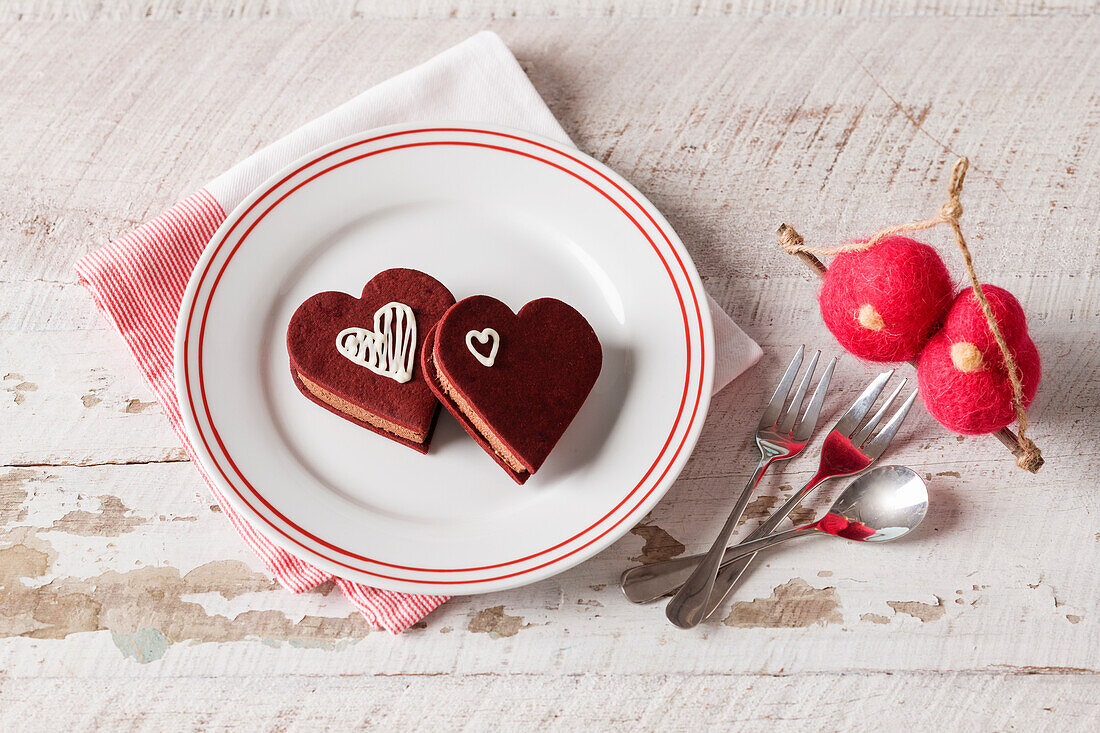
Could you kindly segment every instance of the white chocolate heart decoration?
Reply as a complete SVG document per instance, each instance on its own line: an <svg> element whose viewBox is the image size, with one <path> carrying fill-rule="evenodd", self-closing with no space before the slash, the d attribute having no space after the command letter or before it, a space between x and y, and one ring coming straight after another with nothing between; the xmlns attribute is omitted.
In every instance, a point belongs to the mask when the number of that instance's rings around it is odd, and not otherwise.
<svg viewBox="0 0 1100 733"><path fill-rule="evenodd" d="M400 383L411 381L415 359L417 334L415 316L410 306L397 302L391 302L374 312L374 331L358 327L348 327L337 335L336 344L338 351L347 358L377 374L388 377Z"/></svg>
<svg viewBox="0 0 1100 733"><path fill-rule="evenodd" d="M493 367L500 343L500 336L493 328L485 328L480 331L472 330L468 331L465 338L468 349L480 363L487 367ZM475 338L482 346L492 340L492 344L489 355L487 357L478 351L472 343Z"/></svg>

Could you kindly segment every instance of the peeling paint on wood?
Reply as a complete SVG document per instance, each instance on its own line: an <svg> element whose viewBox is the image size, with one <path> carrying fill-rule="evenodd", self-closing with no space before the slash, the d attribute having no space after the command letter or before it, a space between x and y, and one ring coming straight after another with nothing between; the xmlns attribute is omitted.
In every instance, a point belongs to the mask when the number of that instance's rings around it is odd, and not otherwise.
<svg viewBox="0 0 1100 733"><path fill-rule="evenodd" d="M800 578L795 578L790 581L774 588L770 597L735 603L722 623L727 626L741 628L793 628L842 623L843 618L839 610L840 600L835 587L814 588Z"/></svg>
<svg viewBox="0 0 1100 733"><path fill-rule="evenodd" d="M933 604L913 601L886 601L887 605L891 607L896 612L905 613L918 619L923 622L936 621L944 617L946 611L944 600L937 596L937 603Z"/></svg>
<svg viewBox="0 0 1100 733"><path fill-rule="evenodd" d="M0 613L4 613L9 601L23 585L23 581L38 578L46 574L56 554L49 545L38 539L31 528L19 528L7 532L0 538L7 546L0 549L0 589L4 590L5 596L0 602Z"/></svg>
<svg viewBox="0 0 1100 733"><path fill-rule="evenodd" d="M684 553L685 546L660 527L650 524L640 524L630 530L630 533L642 538L644 543L641 554L630 558L631 562L647 564L666 560Z"/></svg>
<svg viewBox="0 0 1100 733"><path fill-rule="evenodd" d="M129 635L151 628L170 641L218 642L261 638L268 641L332 644L339 639L361 639L372 630L360 614L355 613L343 618L307 616L294 623L279 611L245 611L232 618L207 614L200 604L181 600L180 596L200 592L173 568L143 568L125 573L107 573L92 579L61 578L41 588L24 591L18 588L7 594L1 616L0 636L23 636L46 639L58 639L82 632L109 630L116 634Z"/></svg>
<svg viewBox="0 0 1100 733"><path fill-rule="evenodd" d="M136 527L145 524L147 520L133 514L132 510L125 506L119 498L111 495L97 497L101 503L100 511L94 512L75 510L67 513L59 519L54 521L50 529L75 535L94 536L114 536L133 531Z"/></svg>
<svg viewBox="0 0 1100 733"><path fill-rule="evenodd" d="M505 613L503 604L478 611L471 619L467 627L469 632L489 634L492 638L504 638L514 636L522 629L527 627L523 624L523 618L518 616L512 616Z"/></svg>
<svg viewBox="0 0 1100 733"><path fill-rule="evenodd" d="M147 408L155 406L157 403L153 401L144 402L138 399L135 398L128 400L122 411L129 414L139 414L145 411Z"/></svg>
<svg viewBox="0 0 1100 733"><path fill-rule="evenodd" d="M14 374L8 374L4 379L4 389L11 394L14 404L19 405L25 403L27 392L34 392L38 390L38 385L32 382L24 381L22 375ZM8 382L16 382L9 385Z"/></svg>
<svg viewBox="0 0 1100 733"><path fill-rule="evenodd" d="M25 583L47 574L56 554L28 528L8 532L4 539L15 543L0 550L0 637L20 636L39 639L63 639L73 634L109 630L122 652L141 661L153 661L163 655L159 640L166 640L164 645L182 642L218 642L251 639L329 647L339 641L361 639L372 629L358 612L343 618L306 616L295 623L278 611L245 611L232 617L207 613L203 606L184 597L213 592L230 601L246 593L281 592L276 582L235 560L206 563L185 574L173 567L145 567L125 572L109 571L91 578L59 577L39 587Z"/></svg>
<svg viewBox="0 0 1100 733"><path fill-rule="evenodd" d="M794 526L802 526L817 520L817 510L807 507L797 506L789 513L788 517Z"/></svg>
<svg viewBox="0 0 1100 733"><path fill-rule="evenodd" d="M113 631L111 632L112 640L122 653L124 657L132 658L141 663L146 663L158 660L163 657L171 642L162 632L154 628L143 628L135 632L124 634Z"/></svg>
<svg viewBox="0 0 1100 733"><path fill-rule="evenodd" d="M780 497L775 495L763 495L754 499L747 504L741 520L740 524L750 520L757 520L764 519L771 515L772 511L779 503ZM780 488L785 488L789 489L789 486Z"/></svg>
<svg viewBox="0 0 1100 733"><path fill-rule="evenodd" d="M25 518L27 510L23 505L28 495L28 490L23 486L37 475L34 470L17 468L8 470L0 476L0 525L10 522L20 521Z"/></svg>

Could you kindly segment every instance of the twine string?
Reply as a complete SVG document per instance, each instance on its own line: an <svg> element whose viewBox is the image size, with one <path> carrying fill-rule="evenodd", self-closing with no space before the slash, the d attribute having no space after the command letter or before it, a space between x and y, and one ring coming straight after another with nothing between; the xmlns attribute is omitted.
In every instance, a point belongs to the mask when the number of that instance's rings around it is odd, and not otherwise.
<svg viewBox="0 0 1100 733"><path fill-rule="evenodd" d="M794 229L784 223L778 231L781 247L788 253L794 255L802 253L820 256L826 256L869 250L887 237L898 233L927 230L946 223L951 227L957 245L962 254L967 273L987 324L999 348L1013 393L1013 405L1018 425L1017 440L1020 450L1017 456L1017 464L1026 470L1035 471L1042 462L1040 449L1026 435L1028 420L1020 371L998 324L976 274L972 256L961 229L959 221L963 212L960 199L969 161L963 156L953 166L948 198L935 217L894 226L880 231L867 240L830 248L809 247Z"/></svg>

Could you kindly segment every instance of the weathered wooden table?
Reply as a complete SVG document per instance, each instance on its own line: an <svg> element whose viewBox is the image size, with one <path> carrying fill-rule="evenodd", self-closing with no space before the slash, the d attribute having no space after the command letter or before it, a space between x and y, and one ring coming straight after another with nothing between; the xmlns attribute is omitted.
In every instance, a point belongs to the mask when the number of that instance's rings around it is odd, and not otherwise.
<svg viewBox="0 0 1100 733"><path fill-rule="evenodd" d="M586 719L597 728L696 730L702 726L795 729L931 727L947 730L1083 730L1100 725L1100 532L1097 490L1100 386L1100 7L1092 0L957 0L938 12L930 3L878 2L614 3L598 0L530 4L466 0L396 6L381 2L286 5L243 0L224 12L196 0L56 3L26 0L0 10L0 728L312 728L324 726L569 729ZM357 93L487 26L503 36L576 143L634 181L667 214L693 254L710 291L765 349L765 360L715 399L701 441L677 484L649 519L596 559L543 583L492 596L455 599L403 636L371 630L331 588L295 597L277 587L219 514L115 334L110 331L70 269L75 259L147 219L250 152ZM999 443L949 435L922 412L910 419L891 457L930 478L934 505L916 537L881 549L812 541L771 554L717 621L688 634L668 626L659 607L633 607L614 588L623 567L705 546L753 464L746 431L791 350L800 342L837 350L815 313L814 286L797 262L778 252L772 232L786 220L814 242L829 243L936 211L956 155L971 156L963 221L984 279L1010 288L1024 304L1047 371L1032 414L1048 465L1035 477L1019 471ZM754 523L812 472L808 457L776 474L749 510ZM834 383L833 410L849 399L874 369L847 357ZM961 277L961 264L945 232L929 234Z"/></svg>

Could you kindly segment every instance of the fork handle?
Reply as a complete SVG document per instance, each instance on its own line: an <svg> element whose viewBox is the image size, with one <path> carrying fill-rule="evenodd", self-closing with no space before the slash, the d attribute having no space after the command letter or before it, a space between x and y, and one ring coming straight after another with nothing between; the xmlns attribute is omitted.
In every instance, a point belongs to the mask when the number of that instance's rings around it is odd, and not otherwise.
<svg viewBox="0 0 1100 733"><path fill-rule="evenodd" d="M757 539L747 540L727 549L725 556L727 565L730 561L760 552L797 537L803 537L822 532L812 524L806 526L798 527Z"/></svg>
<svg viewBox="0 0 1100 733"><path fill-rule="evenodd" d="M692 628L705 618L704 611L725 553L726 548L734 531L742 516L751 496L773 459L762 450L762 456L721 530L709 550L668 605L666 611L666 616L673 624L682 628Z"/></svg>
<svg viewBox="0 0 1100 733"><path fill-rule="evenodd" d="M740 557L722 566L719 571L705 605L704 618L708 618L725 600L758 554L754 553ZM771 534L782 520L811 492L821 483L832 476L819 472L801 489L793 495L763 523L747 537L746 541L756 540Z"/></svg>

